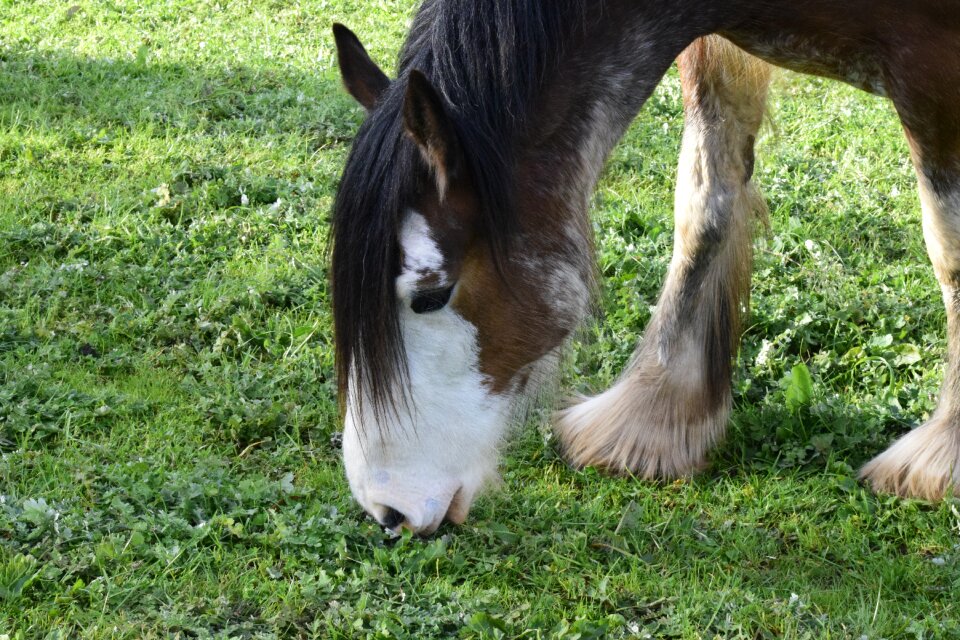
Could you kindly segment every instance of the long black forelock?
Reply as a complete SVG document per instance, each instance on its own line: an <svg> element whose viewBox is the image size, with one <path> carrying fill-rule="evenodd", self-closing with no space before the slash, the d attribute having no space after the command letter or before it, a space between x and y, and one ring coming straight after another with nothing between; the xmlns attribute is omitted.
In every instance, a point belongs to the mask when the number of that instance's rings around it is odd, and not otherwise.
<svg viewBox="0 0 960 640"><path fill-rule="evenodd" d="M402 111L407 75L411 69L420 69L443 96L465 157L467 176L479 204L480 231L501 274L518 224L513 190L514 149L510 146L525 130L533 101L547 71L558 61L564 40L586 22L586 0L426 0L419 10L401 54L399 76L360 129L347 162L335 202L333 221L333 302L339 397L343 408L349 392L357 402L369 402L379 421L407 399L407 369L394 281L400 270L399 229L404 212L429 185L430 174L415 146L403 132Z"/></svg>

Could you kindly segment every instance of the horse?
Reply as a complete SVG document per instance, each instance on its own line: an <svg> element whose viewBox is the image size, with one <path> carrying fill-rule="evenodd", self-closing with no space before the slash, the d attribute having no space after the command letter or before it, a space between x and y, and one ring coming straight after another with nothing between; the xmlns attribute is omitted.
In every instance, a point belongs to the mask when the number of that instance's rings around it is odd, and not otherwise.
<svg viewBox="0 0 960 640"><path fill-rule="evenodd" d="M876 491L936 501L960 488L960 0L712 0L425 0L416 12L393 80L374 63L355 34L338 23L333 29L343 84L367 111L345 165L333 209L331 273L339 399L343 418L342 448L347 479L356 501L384 527L429 535L443 522L463 523L478 492L496 476L499 448L516 413L551 374L568 338L589 314L596 281L588 203L606 158L674 60L678 59L685 114L676 188L674 251L658 303L629 364L610 389L557 412L553 426L568 462L644 479L685 477L702 469L725 430L732 406L731 375L750 289L753 221L766 210L753 176L755 141L764 116L771 65L833 78L891 100L903 124L918 178L925 242L946 304L948 344L946 369L939 403L930 418L863 467L860 477Z"/></svg>

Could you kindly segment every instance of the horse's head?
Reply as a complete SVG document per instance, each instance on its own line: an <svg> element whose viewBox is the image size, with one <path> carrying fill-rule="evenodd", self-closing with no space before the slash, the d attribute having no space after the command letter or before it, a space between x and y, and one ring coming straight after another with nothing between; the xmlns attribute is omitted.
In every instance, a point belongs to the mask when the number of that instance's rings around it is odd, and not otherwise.
<svg viewBox="0 0 960 640"><path fill-rule="evenodd" d="M334 28L344 86L368 111L347 162L334 208L333 298L341 405L344 411L343 451L349 484L358 502L383 525L429 534L445 519L458 523L465 519L475 495L496 473L498 449L519 398L527 392L542 365L549 362L587 308L589 269L581 258L590 242L581 227L551 220L549 207L531 193L518 193L517 167L495 143L497 132L480 132L421 72L411 68L391 83L348 29L338 25ZM521 219L517 208L530 206Z"/></svg>

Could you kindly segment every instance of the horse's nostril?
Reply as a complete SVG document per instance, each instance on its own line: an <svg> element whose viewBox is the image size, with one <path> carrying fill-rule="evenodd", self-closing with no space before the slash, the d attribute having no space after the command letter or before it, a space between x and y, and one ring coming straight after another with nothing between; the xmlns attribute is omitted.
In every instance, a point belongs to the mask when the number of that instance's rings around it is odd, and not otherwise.
<svg viewBox="0 0 960 640"><path fill-rule="evenodd" d="M400 525L406 520L406 516L392 507L386 507L383 517L381 520L382 525L389 529L394 529Z"/></svg>

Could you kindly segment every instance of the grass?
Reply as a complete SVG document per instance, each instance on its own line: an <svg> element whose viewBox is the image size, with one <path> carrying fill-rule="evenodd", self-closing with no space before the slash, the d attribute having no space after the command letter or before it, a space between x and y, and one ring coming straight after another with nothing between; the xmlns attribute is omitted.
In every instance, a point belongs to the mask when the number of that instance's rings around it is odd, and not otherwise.
<svg viewBox="0 0 960 640"><path fill-rule="evenodd" d="M646 483L569 470L556 453L543 411L517 432L502 465L504 487L481 498L465 527L445 528L431 541L386 535L351 501L339 459L326 262L327 217L342 162L362 114L339 87L328 25L338 19L354 28L389 68L413 8L410 1L278 0L35 1L0 0L0 369L0 638L617 638L960 638L960 502L932 504L872 495L855 481L857 467L933 411L941 377L945 317L919 232L919 208L905 144L890 105L830 82L784 75L776 81L772 125L761 143L758 176L771 207L771 229L759 242L752 313L737 367L734 413L729 436L706 474L688 482ZM584 332L564 373L565 388L600 390L616 376L647 321L670 256L672 188L682 120L677 79L672 72L615 152L595 197L594 215L604 286L604 317Z"/></svg>

